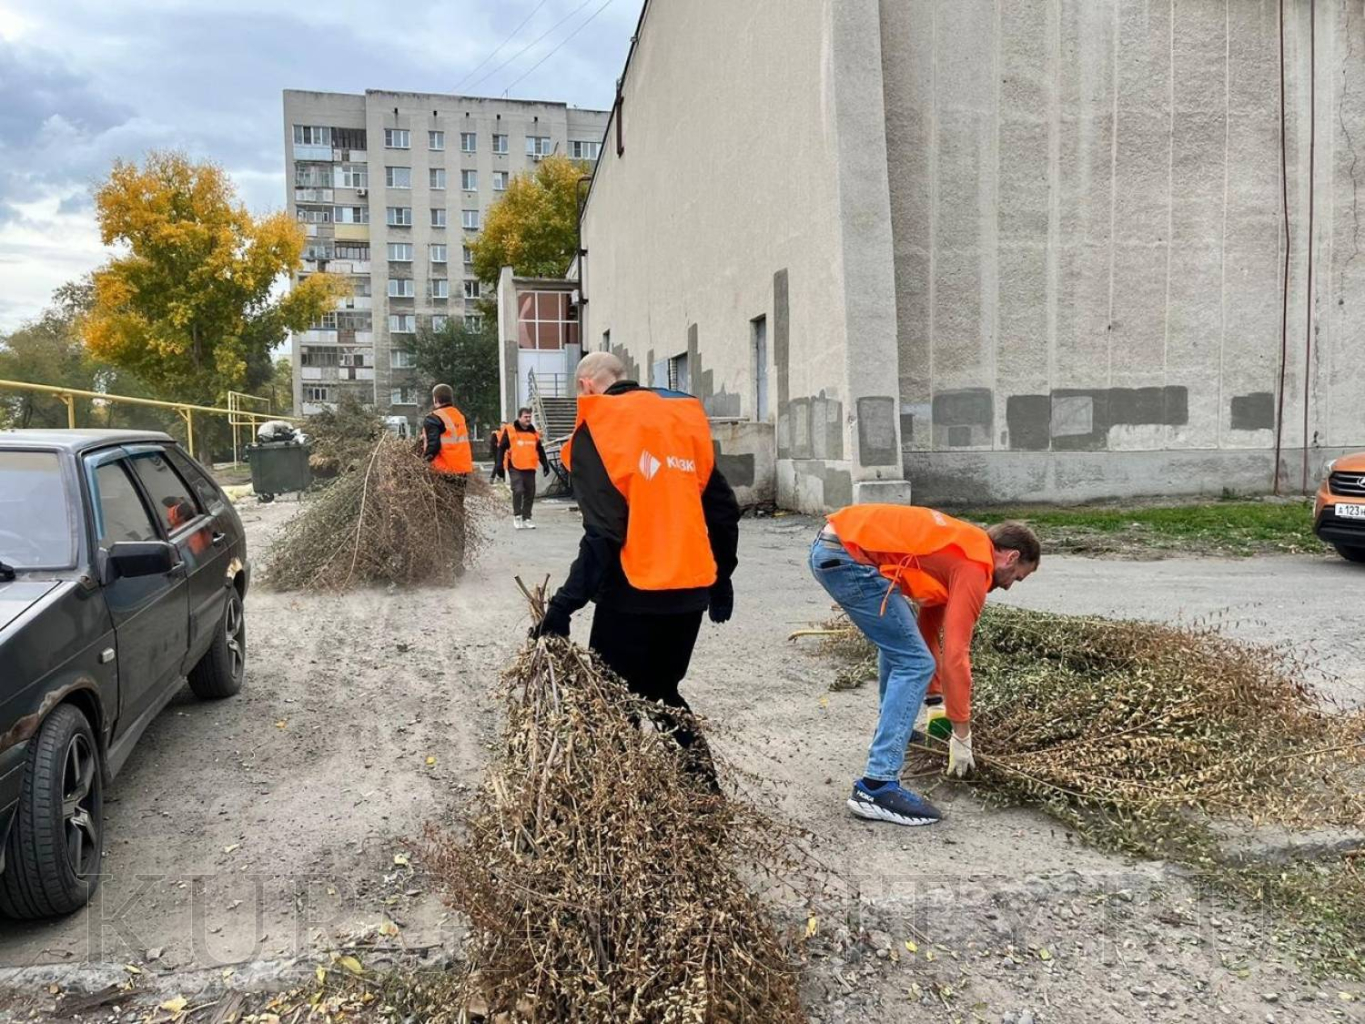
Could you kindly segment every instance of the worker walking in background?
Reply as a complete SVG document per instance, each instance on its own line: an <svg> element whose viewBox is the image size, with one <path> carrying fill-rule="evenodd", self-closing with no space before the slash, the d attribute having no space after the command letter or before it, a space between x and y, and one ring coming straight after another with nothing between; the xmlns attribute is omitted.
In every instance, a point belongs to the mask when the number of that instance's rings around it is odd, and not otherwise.
<svg viewBox="0 0 1365 1024"><path fill-rule="evenodd" d="M1040 544L1032 531L1020 523L1006 522L984 529L923 507L868 504L851 506L832 514L810 548L810 568L815 577L879 651L879 715L863 777L856 781L847 806L859 817L905 825L925 825L941 819L941 813L923 797L900 786L899 779L911 733L932 680L942 692L950 722L948 774L964 778L974 767L971 738L971 639L989 589L1007 589L1033 572L1040 562Z"/></svg>
<svg viewBox="0 0 1365 1024"><path fill-rule="evenodd" d="M713 444L706 414L699 400L678 392L643 388L625 378L624 364L608 352L586 355L577 367L578 417L574 435L561 452L583 517L584 535L568 577L550 602L539 632L568 637L572 615L590 601L597 602L588 645L640 696L672 708L691 710L678 688L688 669L704 612L716 623L728 621L733 611L732 574L737 563L739 507L732 489L715 465ZM705 739L665 715L663 722L687 753L688 766L712 788L719 788Z"/></svg>
<svg viewBox="0 0 1365 1024"><path fill-rule="evenodd" d="M489 456L493 464L489 480L493 483L500 479L505 479L505 462L500 453L503 440L509 428L510 424L504 424L491 432L489 442Z"/></svg>
<svg viewBox="0 0 1365 1024"><path fill-rule="evenodd" d="M532 519L532 510L536 492L538 467L549 475L550 467L540 433L532 422L532 410L528 407L521 407L516 420L504 428L503 437L496 460L499 465L505 464L512 492L513 524L516 529L536 529Z"/></svg>
<svg viewBox="0 0 1365 1024"><path fill-rule="evenodd" d="M438 384L432 390L433 410L423 421L423 457L453 488L460 514L454 528L457 574L463 575L463 559L465 547L465 523L463 509L469 479L474 469L470 439L465 417L453 404L453 390L448 384Z"/></svg>

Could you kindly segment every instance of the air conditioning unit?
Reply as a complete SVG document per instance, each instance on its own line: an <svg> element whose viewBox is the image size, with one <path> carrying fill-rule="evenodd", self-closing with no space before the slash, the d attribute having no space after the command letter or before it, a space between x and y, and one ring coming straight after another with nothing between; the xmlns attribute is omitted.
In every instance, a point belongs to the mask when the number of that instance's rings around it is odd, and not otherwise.
<svg viewBox="0 0 1365 1024"><path fill-rule="evenodd" d="M358 197L366 197L368 193L367 188L360 187L356 189L356 193Z"/></svg>

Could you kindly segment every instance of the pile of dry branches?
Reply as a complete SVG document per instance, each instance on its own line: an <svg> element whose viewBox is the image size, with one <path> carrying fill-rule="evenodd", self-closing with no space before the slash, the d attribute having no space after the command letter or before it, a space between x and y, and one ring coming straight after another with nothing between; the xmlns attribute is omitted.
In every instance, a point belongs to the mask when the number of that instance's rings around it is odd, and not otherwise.
<svg viewBox="0 0 1365 1024"><path fill-rule="evenodd" d="M806 1019L799 1005L794 944L785 940L743 878L758 869L786 885L800 872L790 834L745 802L716 795L690 773L672 737L654 727L659 707L634 696L588 652L556 637L530 643L508 673L508 718L501 752L490 765L461 838L430 834L427 861L444 883L450 904L471 921L467 969L457 989L453 1019L577 1022L794 1022Z"/></svg>
<svg viewBox="0 0 1365 1024"><path fill-rule="evenodd" d="M327 488L308 497L302 511L285 525L266 556L266 581L280 589L310 589L341 590L374 583L407 585L449 583L471 562L488 537L484 526L498 511L499 503L478 473L459 480L436 473L415 452L414 443L383 434L365 450L364 457Z"/></svg>
<svg viewBox="0 0 1365 1024"><path fill-rule="evenodd" d="M309 464L315 478L327 479L349 470L369 455L373 444L385 431L384 421L373 408L366 405L353 393L343 390L335 407L308 417L305 427L310 449Z"/></svg>
<svg viewBox="0 0 1365 1024"><path fill-rule="evenodd" d="M1239 644L1212 630L1058 615L989 606L978 625L973 646L973 743L981 786L1042 806L1106 846L1183 859L1208 853L1208 821L1222 817L1293 827L1365 825L1365 713L1344 714L1323 706L1301 680L1300 668L1273 652ZM842 678L876 676L875 649L844 621L829 641L856 662ZM936 746L911 748L924 770L943 756Z"/></svg>

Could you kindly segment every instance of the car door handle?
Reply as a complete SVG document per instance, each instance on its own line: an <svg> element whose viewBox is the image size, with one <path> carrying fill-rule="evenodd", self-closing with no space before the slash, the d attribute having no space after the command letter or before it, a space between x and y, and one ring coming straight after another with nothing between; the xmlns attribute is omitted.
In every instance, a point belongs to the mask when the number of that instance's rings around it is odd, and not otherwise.
<svg viewBox="0 0 1365 1024"><path fill-rule="evenodd" d="M212 535L212 544L217 547L221 547L225 542L227 538L226 534L222 532L217 532Z"/></svg>

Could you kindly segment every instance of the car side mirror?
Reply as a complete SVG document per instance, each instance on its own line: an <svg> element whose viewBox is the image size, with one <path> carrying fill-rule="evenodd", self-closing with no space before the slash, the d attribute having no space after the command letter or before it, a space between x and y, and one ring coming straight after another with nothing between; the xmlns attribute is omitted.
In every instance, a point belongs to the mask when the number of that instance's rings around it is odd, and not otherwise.
<svg viewBox="0 0 1365 1024"><path fill-rule="evenodd" d="M124 541L113 544L108 552L106 582L122 577L138 577L168 574L179 564L178 554L174 546L164 541Z"/></svg>

